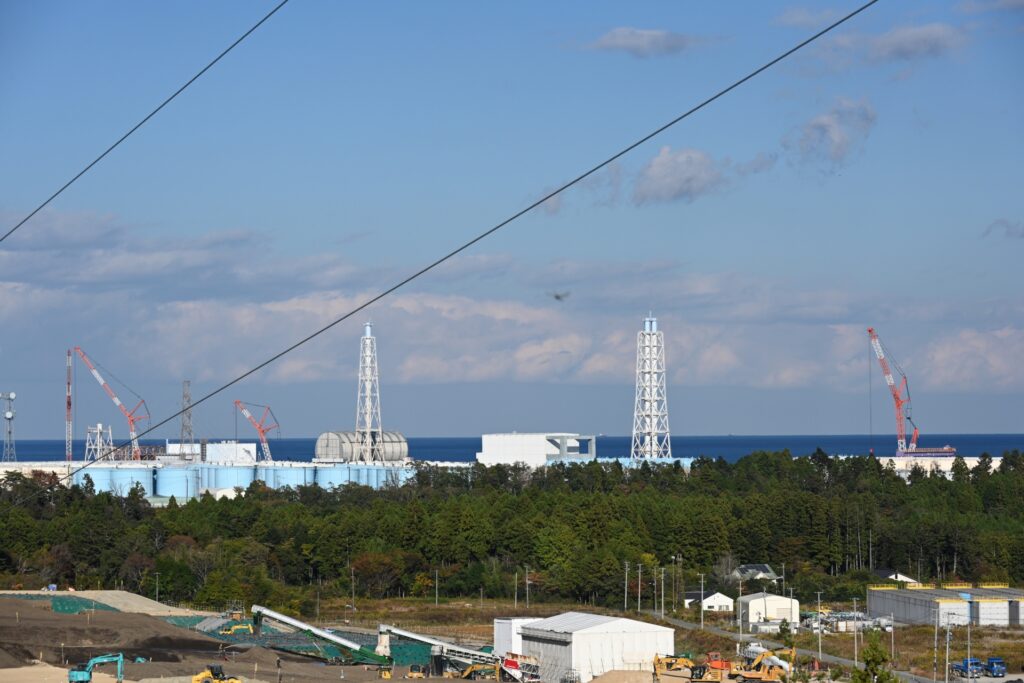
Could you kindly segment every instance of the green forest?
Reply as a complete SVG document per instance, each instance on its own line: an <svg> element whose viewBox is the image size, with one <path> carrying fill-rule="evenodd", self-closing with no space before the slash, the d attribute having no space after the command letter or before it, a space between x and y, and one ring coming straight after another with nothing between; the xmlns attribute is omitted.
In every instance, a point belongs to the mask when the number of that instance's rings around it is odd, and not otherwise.
<svg viewBox="0 0 1024 683"><path fill-rule="evenodd" d="M452 468L420 467L411 482L380 492L354 485L332 490L309 487L273 491L257 482L233 499L204 498L153 508L137 489L124 497L92 491L90 484L68 488L45 476L7 475L0 483L0 587L38 588L53 583L78 589L119 587L153 596L159 581L160 599L217 608L236 600L310 614L316 598L427 596L443 596L511 598L518 583L520 600L528 566L532 600L572 601L610 606L622 605L625 562L631 563L631 592L635 596L638 564L645 582L663 567L692 590L704 572L708 586L736 596L727 574L739 563L762 562L785 568L788 586L805 602L821 589L825 599L842 600L862 594L874 568L891 567L921 579L1024 582L1024 458L1019 451L1007 452L995 470L987 456L972 471L958 458L952 479L918 470L906 481L875 457L832 458L823 453L797 458L786 452L751 454L734 463L699 457L688 472L678 466L643 466L633 469L598 463L555 465L535 470L512 466Z"/></svg>

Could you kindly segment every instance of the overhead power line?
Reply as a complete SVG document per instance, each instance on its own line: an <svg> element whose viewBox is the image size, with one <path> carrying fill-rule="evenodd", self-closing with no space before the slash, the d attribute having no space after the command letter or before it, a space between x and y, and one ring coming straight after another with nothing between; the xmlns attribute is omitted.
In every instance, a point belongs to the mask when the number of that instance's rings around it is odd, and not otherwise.
<svg viewBox="0 0 1024 683"><path fill-rule="evenodd" d="M570 180L514 214L491 227L400 281L363 302L343 315L212 391L206 394L192 404L193 408L199 405L259 371L425 274L568 189L730 92L848 21L880 1L871 0L853 11L693 107ZM180 410L137 434L140 438L180 416L185 410ZM84 464L58 480L50 488L70 479L76 474L108 456ZM127 442L111 452L116 452L128 446Z"/></svg>
<svg viewBox="0 0 1024 683"><path fill-rule="evenodd" d="M274 8L185 83L115 142L107 148L98 156L3 235L0 239L1 243L25 224L116 148L158 113L168 104L184 91L284 6L290 0L283 0Z"/></svg>

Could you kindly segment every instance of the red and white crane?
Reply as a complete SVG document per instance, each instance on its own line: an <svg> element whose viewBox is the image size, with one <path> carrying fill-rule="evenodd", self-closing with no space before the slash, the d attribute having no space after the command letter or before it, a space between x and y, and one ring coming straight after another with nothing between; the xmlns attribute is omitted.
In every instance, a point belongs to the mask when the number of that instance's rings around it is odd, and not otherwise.
<svg viewBox="0 0 1024 683"><path fill-rule="evenodd" d="M148 408L144 400L140 398L139 402L132 410L128 410L110 386L98 371L95 365L82 349L76 346L74 350L88 367L90 372L125 417L128 423L131 443L131 460L141 460L141 449L139 445L136 426L137 422L150 419ZM145 413L139 413L140 407Z"/></svg>
<svg viewBox="0 0 1024 683"><path fill-rule="evenodd" d="M72 364L73 358L71 349L67 349L66 370L67 375L66 386L66 459L69 463L73 456L73 425L72 402Z"/></svg>
<svg viewBox="0 0 1024 683"><path fill-rule="evenodd" d="M249 421L258 433L263 454L263 460L268 462L272 461L271 450L266 435L269 432L275 429L280 429L277 420L269 406L257 404L247 404L239 400L235 400L234 403L236 407ZM264 409L261 417L258 421L249 410L248 405ZM268 425L268 417L272 423Z"/></svg>
<svg viewBox="0 0 1024 683"><path fill-rule="evenodd" d="M889 361L885 350L873 328L867 328L871 345L879 361L884 377L894 401L896 417L897 443L897 455L916 450L919 431L912 418L912 408L908 382L906 375L893 359L892 363L902 380L897 384L890 369ZM909 444L906 439L906 422L910 423L913 428L912 434Z"/></svg>

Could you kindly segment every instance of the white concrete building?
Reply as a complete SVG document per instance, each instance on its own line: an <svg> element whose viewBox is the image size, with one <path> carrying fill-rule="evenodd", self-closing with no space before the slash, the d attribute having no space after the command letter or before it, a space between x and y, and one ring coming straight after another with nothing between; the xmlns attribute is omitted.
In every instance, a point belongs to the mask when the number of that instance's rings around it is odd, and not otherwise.
<svg viewBox="0 0 1024 683"><path fill-rule="evenodd" d="M540 663L540 677L546 683L561 683L566 680L586 683L607 672L617 670L651 672L656 655L671 655L674 651L674 629L624 618L575 612L569 612L522 626L521 630L524 654L537 658Z"/></svg>
<svg viewBox="0 0 1024 683"><path fill-rule="evenodd" d="M534 468L541 467L559 460L584 458L591 459L596 458L596 437L571 433L506 433L502 434L482 434L482 451L476 454L477 461L485 465L510 464L521 463ZM581 442L587 442L588 446L585 453L580 453Z"/></svg>
<svg viewBox="0 0 1024 683"><path fill-rule="evenodd" d="M523 649L521 627L542 620L539 618L500 618L493 621L494 636L494 653L503 656L511 654L523 654Z"/></svg>
<svg viewBox="0 0 1024 683"><path fill-rule="evenodd" d="M785 619L794 627L799 624L799 600L764 592L741 596L737 601L737 617L744 626L754 623Z"/></svg>
<svg viewBox="0 0 1024 683"><path fill-rule="evenodd" d="M702 602L704 611L731 612L734 610L734 600L730 597L718 592L705 591ZM698 601L701 597L701 592L699 591L687 591L684 595L684 608L699 607Z"/></svg>

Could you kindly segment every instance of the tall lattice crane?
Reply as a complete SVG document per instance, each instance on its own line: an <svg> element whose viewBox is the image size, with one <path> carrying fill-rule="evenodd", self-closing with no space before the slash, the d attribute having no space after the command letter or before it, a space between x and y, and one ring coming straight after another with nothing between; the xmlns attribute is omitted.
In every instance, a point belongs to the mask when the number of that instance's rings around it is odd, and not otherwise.
<svg viewBox="0 0 1024 683"><path fill-rule="evenodd" d="M136 424L141 421L150 419L150 413L144 400L136 394L140 401L129 411L97 369L95 365L82 348L76 346L74 350L86 365L93 376L124 416L128 423L131 447L131 460L141 460L141 449L138 441Z"/></svg>
<svg viewBox="0 0 1024 683"><path fill-rule="evenodd" d="M867 328L870 342L881 367L883 375L894 401L896 418L897 442L897 454L916 450L919 431L912 418L912 405L907 377L893 358L891 363L901 378L900 383L896 382L890 369L890 365L886 351L873 328ZM912 434L909 444L906 439L906 422L910 423L913 428Z"/></svg>
<svg viewBox="0 0 1024 683"><path fill-rule="evenodd" d="M239 400L235 400L234 403L236 407L249 421L258 433L263 454L263 461L272 461L271 450L266 436L268 432L280 428L277 420L269 406L258 404L247 404ZM261 418L257 420L248 408L249 405L264 409ZM272 423L268 425L268 418Z"/></svg>

